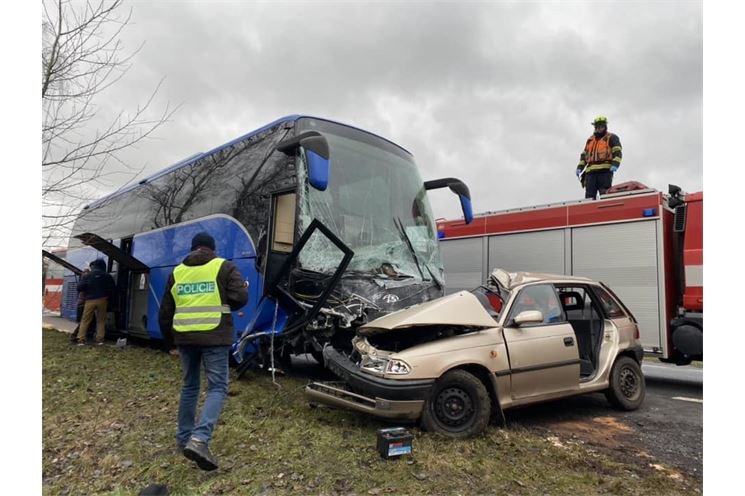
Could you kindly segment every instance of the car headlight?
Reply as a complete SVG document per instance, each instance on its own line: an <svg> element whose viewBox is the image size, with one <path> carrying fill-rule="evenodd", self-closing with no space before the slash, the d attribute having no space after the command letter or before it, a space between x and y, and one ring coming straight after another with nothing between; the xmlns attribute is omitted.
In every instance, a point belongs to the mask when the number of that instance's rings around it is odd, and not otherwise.
<svg viewBox="0 0 745 496"><path fill-rule="evenodd" d="M401 360L393 359L388 362L386 369L386 373L398 375L402 375L407 374L411 372L411 368L408 364Z"/></svg>
<svg viewBox="0 0 745 496"><path fill-rule="evenodd" d="M380 359L374 358L368 356L364 356L360 365L361 369L371 372L379 374L383 374L386 369L387 360Z"/></svg>

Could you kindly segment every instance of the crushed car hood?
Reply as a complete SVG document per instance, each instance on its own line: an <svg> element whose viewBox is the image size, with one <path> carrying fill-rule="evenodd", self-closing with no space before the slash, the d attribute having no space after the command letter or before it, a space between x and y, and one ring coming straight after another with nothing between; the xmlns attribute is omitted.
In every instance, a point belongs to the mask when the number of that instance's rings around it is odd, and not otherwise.
<svg viewBox="0 0 745 496"><path fill-rule="evenodd" d="M485 310L477 298L468 291L461 291L446 296L386 315L370 322L359 328L358 334L362 336L369 336L395 330L428 325L490 328L498 326L496 322Z"/></svg>

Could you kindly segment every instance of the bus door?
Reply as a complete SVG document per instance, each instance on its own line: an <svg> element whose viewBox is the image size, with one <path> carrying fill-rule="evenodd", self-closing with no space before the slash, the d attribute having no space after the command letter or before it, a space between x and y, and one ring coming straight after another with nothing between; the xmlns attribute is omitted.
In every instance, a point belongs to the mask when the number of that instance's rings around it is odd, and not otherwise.
<svg viewBox="0 0 745 496"><path fill-rule="evenodd" d="M271 198L271 211L267 249L267 256L264 276L264 295L267 291L266 282L275 280L285 261L289 258L294 246L294 240L296 213L296 194L293 190L273 194Z"/></svg>
<svg viewBox="0 0 745 496"><path fill-rule="evenodd" d="M118 324L120 329L127 329L130 335L144 338L148 338L147 327L148 303L148 290L150 282L149 270L119 263L119 272L117 276L117 289L119 296L119 319ZM131 256L133 244L133 238L123 238L121 242L121 251Z"/></svg>
<svg viewBox="0 0 745 496"><path fill-rule="evenodd" d="M92 247L108 256L110 260L110 270L114 268L112 264L116 263L115 279L116 285L116 295L111 305L109 318L113 319L116 329L125 330L131 335L148 339L147 326L147 295L149 287L149 267L139 260L131 255L132 247L132 238L124 238L121 242L121 248L95 234L89 233L74 236L84 244Z"/></svg>

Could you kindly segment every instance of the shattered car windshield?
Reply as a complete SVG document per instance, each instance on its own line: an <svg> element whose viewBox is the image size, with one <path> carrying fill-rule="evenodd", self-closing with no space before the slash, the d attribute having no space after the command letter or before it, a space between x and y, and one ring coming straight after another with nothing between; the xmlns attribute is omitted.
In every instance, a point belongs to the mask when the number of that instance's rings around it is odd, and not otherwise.
<svg viewBox="0 0 745 496"><path fill-rule="evenodd" d="M437 244L436 230L423 184L416 167L410 156L390 151L353 137L331 134L324 128L329 145L331 160L331 169L328 187L324 192L308 186L306 164L301 163L298 169L300 184L300 227L302 231L317 217L348 245L355 253L348 270L396 279L443 280L443 269ZM313 237L300 254L300 264L307 269L322 272L334 271L341 255L324 237Z"/></svg>
<svg viewBox="0 0 745 496"><path fill-rule="evenodd" d="M496 319L500 316L504 306L504 304L509 298L509 292L501 288L490 286L483 286L483 285L471 290L471 293L477 298L484 308L492 317Z"/></svg>

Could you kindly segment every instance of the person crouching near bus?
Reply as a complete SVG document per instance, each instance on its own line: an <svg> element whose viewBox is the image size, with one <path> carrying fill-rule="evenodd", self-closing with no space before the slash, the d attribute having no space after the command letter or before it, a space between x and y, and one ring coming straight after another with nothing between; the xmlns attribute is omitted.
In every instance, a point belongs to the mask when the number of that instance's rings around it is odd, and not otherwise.
<svg viewBox="0 0 745 496"><path fill-rule="evenodd" d="M218 468L217 461L208 448L213 432L227 395L229 374L229 353L234 340L234 330L231 312L241 309L248 301L248 290L238 269L233 263L216 256L214 238L206 233L199 233L192 239L191 252L173 272L167 282L159 313L159 323L162 334L169 349L175 344L178 348L183 370L183 381L178 413L177 448L187 459L195 461L202 470L214 470ZM200 368L203 363L207 375L208 389L199 420L195 420L200 386Z"/></svg>
<svg viewBox="0 0 745 496"><path fill-rule="evenodd" d="M81 282L78 286L78 291L84 293L84 303L82 319L77 337L79 347L86 344L87 333L95 315L96 325L95 341L97 345L103 345L105 334L106 313L109 299L113 296L115 284L111 275L106 272L106 263L100 258L90 263L90 272L81 278Z"/></svg>

